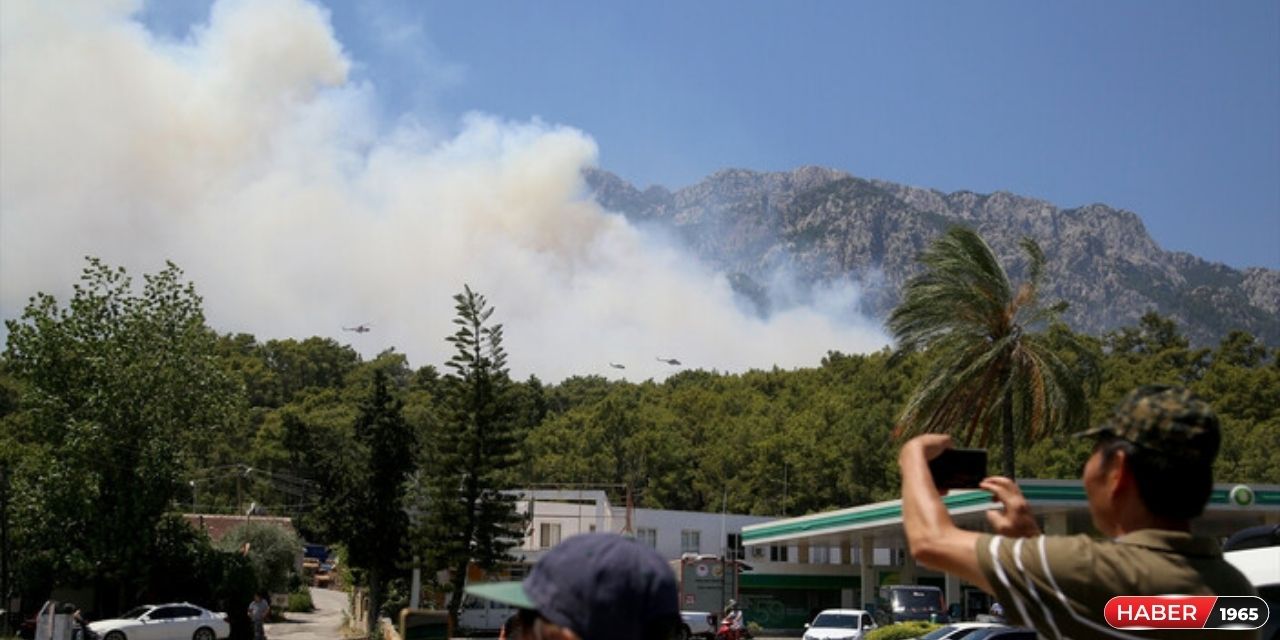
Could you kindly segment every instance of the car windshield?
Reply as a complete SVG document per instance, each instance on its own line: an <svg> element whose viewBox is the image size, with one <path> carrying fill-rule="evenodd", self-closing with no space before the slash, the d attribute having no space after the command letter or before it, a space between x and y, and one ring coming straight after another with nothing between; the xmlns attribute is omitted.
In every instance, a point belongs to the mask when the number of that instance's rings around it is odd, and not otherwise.
<svg viewBox="0 0 1280 640"><path fill-rule="evenodd" d="M1013 635L1025 632L1027 631L1021 628L1005 627L993 627L980 629L971 634L966 640L972 639L977 640L994 637L1003 638L1021 638L1021 635ZM1036 636L1032 635L1030 637L1034 638Z"/></svg>
<svg viewBox="0 0 1280 640"><path fill-rule="evenodd" d="M938 640L942 639L951 640L956 640L961 638L965 638L981 627L969 628L959 628L952 626L943 626L919 638L919 640Z"/></svg>
<svg viewBox="0 0 1280 640"><path fill-rule="evenodd" d="M122 615L121 618L128 619L139 618L148 612L153 608L146 606L141 606L133 609Z"/></svg>
<svg viewBox="0 0 1280 640"><path fill-rule="evenodd" d="M938 593L930 590L902 590L894 592L895 606L907 611L930 611L938 608L940 604Z"/></svg>
<svg viewBox="0 0 1280 640"><path fill-rule="evenodd" d="M853 615L839 614L821 614L816 617L811 626L823 628L834 628L857 629L857 616Z"/></svg>

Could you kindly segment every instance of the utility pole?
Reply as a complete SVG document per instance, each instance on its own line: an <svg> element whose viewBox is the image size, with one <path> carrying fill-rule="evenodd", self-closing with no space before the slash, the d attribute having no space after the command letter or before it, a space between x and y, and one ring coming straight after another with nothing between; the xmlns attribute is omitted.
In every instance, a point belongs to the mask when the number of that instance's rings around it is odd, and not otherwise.
<svg viewBox="0 0 1280 640"><path fill-rule="evenodd" d="M727 547L726 528L727 502L727 483L723 488L722 511L720 539L721 545L721 558L725 556Z"/></svg>
<svg viewBox="0 0 1280 640"><path fill-rule="evenodd" d="M789 497L789 462L784 462L784 475L782 480L783 490L780 506L775 513L779 513L783 517L787 517ZM775 486L780 483L776 478L770 477L768 482Z"/></svg>
<svg viewBox="0 0 1280 640"><path fill-rule="evenodd" d="M633 507L633 498L629 481L626 486L625 522L623 532L626 535L631 536L635 534L632 527Z"/></svg>

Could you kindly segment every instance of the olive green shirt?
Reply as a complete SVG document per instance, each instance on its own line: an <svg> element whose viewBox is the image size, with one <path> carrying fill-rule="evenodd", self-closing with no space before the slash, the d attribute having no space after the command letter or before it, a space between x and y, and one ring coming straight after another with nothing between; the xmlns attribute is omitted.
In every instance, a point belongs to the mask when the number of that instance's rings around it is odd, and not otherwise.
<svg viewBox="0 0 1280 640"><path fill-rule="evenodd" d="M1236 568L1226 561L1216 540L1170 530L1142 529L1112 540L1097 540L1086 535L1013 538L984 534L979 537L976 548L980 569L989 582L1010 623L1034 627L1042 638L1058 639L1063 638L1148 638L1254 640L1260 636L1257 631L1225 630L1163 630L1123 631L1112 628L1104 617L1104 606L1114 595L1256 595L1255 589Z"/></svg>

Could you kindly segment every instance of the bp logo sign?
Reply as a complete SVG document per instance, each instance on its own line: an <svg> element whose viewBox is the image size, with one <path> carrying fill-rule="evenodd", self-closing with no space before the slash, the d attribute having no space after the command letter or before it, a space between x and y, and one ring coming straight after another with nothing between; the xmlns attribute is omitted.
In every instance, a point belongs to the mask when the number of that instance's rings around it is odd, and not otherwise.
<svg viewBox="0 0 1280 640"><path fill-rule="evenodd" d="M1249 506L1253 504L1255 500L1255 494L1248 486L1242 485L1237 485L1231 489L1228 495L1229 503L1236 506Z"/></svg>

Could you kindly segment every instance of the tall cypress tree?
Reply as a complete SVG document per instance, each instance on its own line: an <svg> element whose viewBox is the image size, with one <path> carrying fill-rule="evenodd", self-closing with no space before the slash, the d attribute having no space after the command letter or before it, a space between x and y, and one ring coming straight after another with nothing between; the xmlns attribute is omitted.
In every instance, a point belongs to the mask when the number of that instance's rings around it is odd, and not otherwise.
<svg viewBox="0 0 1280 640"><path fill-rule="evenodd" d="M320 475L331 480L321 482L330 493L331 507L322 514L326 530L344 542L348 547L351 565L365 571L369 588L370 608L368 627L371 634L375 633L387 581L403 559L409 524L405 509L406 482L415 465L413 432L403 417L402 402L390 393L385 370L378 368L375 373L369 395L360 402L360 411L355 423L355 447L343 464L330 462L331 469Z"/></svg>
<svg viewBox="0 0 1280 640"><path fill-rule="evenodd" d="M468 569L472 563L487 571L513 558L508 553L523 537L523 517L515 510L515 497L502 492L501 472L518 463L518 429L513 390L502 345L503 325L489 322L494 310L483 296L468 288L454 297L457 331L447 339L456 349L447 364L448 372L443 381L444 420L437 437L429 446L431 464L423 471L426 481L420 542L424 560L432 569L449 568L452 595L447 606L455 627Z"/></svg>

